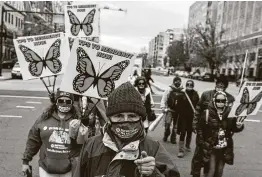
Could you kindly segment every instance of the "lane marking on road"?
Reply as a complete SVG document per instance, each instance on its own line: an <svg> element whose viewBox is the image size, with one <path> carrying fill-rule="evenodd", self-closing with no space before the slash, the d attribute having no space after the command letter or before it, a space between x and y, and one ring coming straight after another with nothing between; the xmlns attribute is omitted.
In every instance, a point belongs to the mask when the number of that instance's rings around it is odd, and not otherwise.
<svg viewBox="0 0 262 177"><path fill-rule="evenodd" d="M260 120L250 119L245 119L245 121L250 122L262 122ZM161 114L157 113L156 116L159 116Z"/></svg>
<svg viewBox="0 0 262 177"><path fill-rule="evenodd" d="M0 97L7 98L25 98L29 99L27 98L31 99L29 98L36 99L46 99L46 100L50 98L48 97L40 97L26 96L20 96L6 95L0 95Z"/></svg>
<svg viewBox="0 0 262 177"><path fill-rule="evenodd" d="M157 110L155 111L159 110L163 110L159 108L152 108L152 110Z"/></svg>
<svg viewBox="0 0 262 177"><path fill-rule="evenodd" d="M36 107L28 106L16 106L16 108L19 108L32 109Z"/></svg>
<svg viewBox="0 0 262 177"><path fill-rule="evenodd" d="M38 102L28 101L25 103L32 104L42 104L42 102Z"/></svg>
<svg viewBox="0 0 262 177"><path fill-rule="evenodd" d="M22 116L18 116L10 115L0 115L0 117L7 118L22 118Z"/></svg>
<svg viewBox="0 0 262 177"><path fill-rule="evenodd" d="M260 122L260 120L247 119L245 119L245 121L250 122Z"/></svg>

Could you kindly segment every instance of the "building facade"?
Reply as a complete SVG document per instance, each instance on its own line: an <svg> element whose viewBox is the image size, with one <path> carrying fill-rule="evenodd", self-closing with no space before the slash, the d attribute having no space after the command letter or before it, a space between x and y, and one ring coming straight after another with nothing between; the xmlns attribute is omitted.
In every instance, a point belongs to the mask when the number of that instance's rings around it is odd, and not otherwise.
<svg viewBox="0 0 262 177"><path fill-rule="evenodd" d="M56 32L63 32L65 31L64 16L58 15L53 15L53 22L55 29ZM53 12L55 13L64 14L65 6L70 4L70 2L68 1L53 1Z"/></svg>
<svg viewBox="0 0 262 177"><path fill-rule="evenodd" d="M175 28L176 29L169 29L164 32L161 32L149 42L149 51L148 56L149 64L150 62L153 66L154 67L163 67L164 65L164 58L167 57L167 49L170 44L175 40L177 40L181 39L181 35L183 34L183 31L184 30Z"/></svg>
<svg viewBox="0 0 262 177"><path fill-rule="evenodd" d="M49 14L33 13L29 13L26 15L25 22L25 28L24 35L26 36L37 35L46 34L54 32L53 17L53 10L52 1L24 1L24 7L26 11L36 12L40 12L51 13Z"/></svg>
<svg viewBox="0 0 262 177"><path fill-rule="evenodd" d="M13 39L15 38L23 35L24 25L24 21L26 14L18 11L23 11L24 9L23 2L19 1L4 1L0 2L1 7L0 8L1 13L0 14L1 19L4 18L3 19L3 30L3 36L2 43L3 49L1 57L2 57L2 62L9 61L7 60L15 59L15 51L13 43ZM4 7L4 10L10 10L13 12L8 12L4 11L4 14L2 18L1 14L2 16L2 7ZM1 22L2 21L0 19L0 24Z"/></svg>
<svg viewBox="0 0 262 177"><path fill-rule="evenodd" d="M217 20L220 25L218 28L220 30L225 28L225 34L223 37L223 41L228 41L230 45L229 48L228 59L226 63L222 66L220 72L232 78L236 78L240 76L243 67L246 51L247 53L247 62L246 66L245 75L250 78L255 79L262 80L262 15L262 1L220 1L218 7L218 13Z"/></svg>

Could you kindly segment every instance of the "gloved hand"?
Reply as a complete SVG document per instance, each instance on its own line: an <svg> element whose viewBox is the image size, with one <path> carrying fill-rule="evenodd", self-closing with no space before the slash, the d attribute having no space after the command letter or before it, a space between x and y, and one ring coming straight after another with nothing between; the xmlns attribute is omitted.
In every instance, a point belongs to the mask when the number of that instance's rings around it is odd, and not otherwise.
<svg viewBox="0 0 262 177"><path fill-rule="evenodd" d="M149 157L145 151L142 151L141 154L141 158L134 161L135 165L136 164L141 175L150 176L154 172L155 168L155 158L151 156L150 155Z"/></svg>
<svg viewBox="0 0 262 177"><path fill-rule="evenodd" d="M30 168L30 165L26 164L23 164L22 166L22 170L23 176L25 176L29 173L33 173L32 172Z"/></svg>

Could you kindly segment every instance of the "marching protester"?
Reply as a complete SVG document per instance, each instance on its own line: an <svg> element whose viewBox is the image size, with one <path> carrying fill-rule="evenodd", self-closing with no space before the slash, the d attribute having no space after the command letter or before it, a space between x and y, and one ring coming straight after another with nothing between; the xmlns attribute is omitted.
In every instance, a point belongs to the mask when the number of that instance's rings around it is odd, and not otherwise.
<svg viewBox="0 0 262 177"><path fill-rule="evenodd" d="M32 159L38 152L40 149L39 169L39 173L40 177L49 177L53 176L66 177L72 177L72 166L74 162L74 157L70 155L71 151L76 150L71 148L71 139L69 135L69 124L71 120L78 119L75 109L73 105L74 99L73 94L61 91L58 88L55 99L55 104L53 104L46 110L42 114L36 121L29 132L25 150L22 160L23 160L22 171L25 173L30 172L29 163Z"/></svg>
<svg viewBox="0 0 262 177"><path fill-rule="evenodd" d="M129 82L125 82L113 91L108 98L108 104L106 112L109 120L105 126L103 134L93 137L86 141L82 149L77 165L77 167L73 176L76 177L112 176L138 177L143 176L156 176L177 177L181 176L169 155L161 144L145 136L142 120L147 114L140 95L136 89Z"/></svg>
<svg viewBox="0 0 262 177"><path fill-rule="evenodd" d="M209 168L204 177L222 177L223 173L224 165L226 164L233 165L234 156L233 137L232 139L233 133L242 131L244 127L243 122L245 117L232 118L228 118L231 108L228 104L228 97L226 93L222 91L217 91L213 97L211 102L209 102L206 112L206 116L201 116L197 123L198 143L197 141L199 147L203 148L203 152L200 156L203 160L203 162L208 164Z"/></svg>
<svg viewBox="0 0 262 177"><path fill-rule="evenodd" d="M130 75L128 79L131 84L134 85L136 78L139 77L137 70L134 70L133 73L133 75Z"/></svg>
<svg viewBox="0 0 262 177"><path fill-rule="evenodd" d="M151 91L151 93L155 94L154 93L153 90L152 90L150 81L152 81L154 84L154 79L153 81L152 76L151 65L149 65L149 67L145 72L145 77L148 85Z"/></svg>
<svg viewBox="0 0 262 177"><path fill-rule="evenodd" d="M177 129L177 134L180 134L179 148L179 152L177 156L181 158L184 156L184 152L185 150L189 152L191 151L190 144L191 144L192 132L192 124L194 115L194 111L197 104L199 100L199 96L197 92L197 91L194 90L194 81L189 79L186 83L186 87L185 94L186 94L181 102L182 103L178 105L179 107L179 115ZM186 142L184 142L185 140L185 136L186 138Z"/></svg>
<svg viewBox="0 0 262 177"><path fill-rule="evenodd" d="M180 104L182 99L183 99L184 94L182 90L181 83L182 82L180 77L176 77L173 79L173 83L169 87L164 93L162 97L161 102L160 108L161 108L163 113L165 113L165 129L163 141L166 142L170 134L170 127L173 120L173 126L170 140L172 144L176 144L176 127L178 116L179 116L178 111L178 104Z"/></svg>
<svg viewBox="0 0 262 177"><path fill-rule="evenodd" d="M217 78L215 87L214 89L203 92L199 101L196 107L195 114L193 121L192 127L194 132L196 133L196 127L197 123L200 118L200 117L205 116L205 111L207 108L209 103L211 102L214 95L217 91L223 91L227 94L228 106L232 106L232 105L235 100L233 96L226 92L225 92L228 86L228 80L223 76L219 76L221 77ZM198 146L198 140L199 138L197 133L196 140L196 146L193 158L192 157L191 170L191 175L193 175L195 177L199 177L201 172L201 168L203 167L203 161L201 158L202 152L203 154L203 150L202 148ZM204 164L204 173L207 173L208 169L208 164Z"/></svg>
<svg viewBox="0 0 262 177"><path fill-rule="evenodd" d="M154 111L153 112L152 107L154 107L154 102L151 91L150 90L147 85L146 80L144 77L137 77L137 78L134 85L138 91L141 96L142 100L146 110L147 115L143 121L144 123L144 127L147 134L148 130L148 129L150 122L154 121L156 118Z"/></svg>

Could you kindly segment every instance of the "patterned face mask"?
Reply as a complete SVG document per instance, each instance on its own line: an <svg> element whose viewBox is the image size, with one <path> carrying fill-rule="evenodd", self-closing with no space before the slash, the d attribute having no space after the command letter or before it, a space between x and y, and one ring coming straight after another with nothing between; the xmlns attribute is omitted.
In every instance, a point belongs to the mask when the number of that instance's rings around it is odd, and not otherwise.
<svg viewBox="0 0 262 177"><path fill-rule="evenodd" d="M64 113L68 113L72 108L72 104L73 104L71 99L65 98L59 98L58 100L57 98L57 102L56 105L59 112Z"/></svg>

